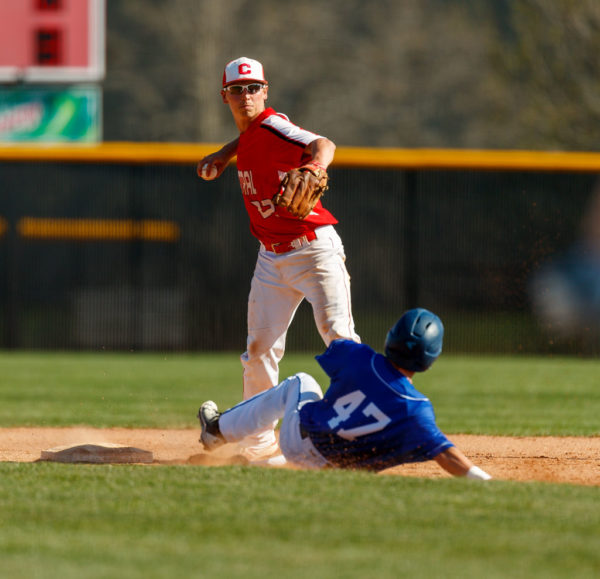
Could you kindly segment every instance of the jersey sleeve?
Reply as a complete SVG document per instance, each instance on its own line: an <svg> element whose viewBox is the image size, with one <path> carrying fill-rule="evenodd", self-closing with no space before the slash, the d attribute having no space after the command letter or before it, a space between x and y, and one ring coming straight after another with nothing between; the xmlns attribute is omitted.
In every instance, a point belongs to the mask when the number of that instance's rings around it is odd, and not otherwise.
<svg viewBox="0 0 600 579"><path fill-rule="evenodd" d="M310 145L313 141L322 137L322 136L302 128L294 124L284 115L279 112L268 117L262 121L262 126L267 129L277 134L283 139L291 143L306 146Z"/></svg>
<svg viewBox="0 0 600 579"><path fill-rule="evenodd" d="M328 348L323 354L316 356L316 359L328 376L332 379L336 378L344 368L348 367L351 362L355 361L360 351L367 346L350 340L342 339L338 339L331 342Z"/></svg>
<svg viewBox="0 0 600 579"><path fill-rule="evenodd" d="M411 426L407 431L405 442L408 446L413 448L413 454L411 462L417 462L434 459L439 454L448 448L454 445L437 426L433 409L429 401L422 406L423 410L414 414L411 421Z"/></svg>

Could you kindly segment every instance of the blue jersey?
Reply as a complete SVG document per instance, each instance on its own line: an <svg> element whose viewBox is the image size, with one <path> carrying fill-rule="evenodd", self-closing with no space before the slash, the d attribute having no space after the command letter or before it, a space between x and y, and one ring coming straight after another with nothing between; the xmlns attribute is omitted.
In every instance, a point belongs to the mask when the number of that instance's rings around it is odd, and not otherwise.
<svg viewBox="0 0 600 579"><path fill-rule="evenodd" d="M338 467L380 470L404 463L430 460L453 445L436 425L433 407L429 399L415 389L409 379L398 371L385 357L366 345L347 340L334 340L324 354L315 357L332 381L323 400L305 404L300 411L302 429L308 434L317 450L332 464Z"/></svg>

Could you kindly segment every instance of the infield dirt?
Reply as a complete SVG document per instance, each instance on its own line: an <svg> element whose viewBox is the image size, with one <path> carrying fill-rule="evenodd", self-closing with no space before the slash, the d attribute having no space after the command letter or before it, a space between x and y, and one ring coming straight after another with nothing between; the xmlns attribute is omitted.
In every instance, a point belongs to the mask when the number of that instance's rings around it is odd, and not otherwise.
<svg viewBox="0 0 600 579"><path fill-rule="evenodd" d="M503 437L455 434L448 437L479 466L483 468L496 479L520 481L535 481L600 486L600 437ZM15 428L0 428L0 462L34 462L40 460L42 451L53 447L86 443L111 443L127 445L150 451L154 454L154 465L202 465L211 466L232 464L234 447L229 445L210 455L203 452L198 440L199 429L128 429L124 428L98 429L83 427L59 428L19 427ZM449 476L433 461L405 465L384 471L384 475L415 476L436 478Z"/></svg>

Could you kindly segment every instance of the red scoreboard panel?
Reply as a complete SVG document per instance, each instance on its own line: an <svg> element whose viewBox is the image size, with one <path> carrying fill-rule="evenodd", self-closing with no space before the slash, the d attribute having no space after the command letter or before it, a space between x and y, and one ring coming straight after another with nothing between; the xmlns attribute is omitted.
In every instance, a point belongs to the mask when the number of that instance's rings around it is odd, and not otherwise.
<svg viewBox="0 0 600 579"><path fill-rule="evenodd" d="M0 0L0 83L29 82L53 83L58 82L98 82L104 78L105 70L105 0Z"/></svg>

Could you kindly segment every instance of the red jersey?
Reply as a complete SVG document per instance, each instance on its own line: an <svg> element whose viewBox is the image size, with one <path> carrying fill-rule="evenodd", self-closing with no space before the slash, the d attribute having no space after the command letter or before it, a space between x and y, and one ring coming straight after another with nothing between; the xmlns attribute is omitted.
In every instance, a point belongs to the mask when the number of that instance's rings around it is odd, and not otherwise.
<svg viewBox="0 0 600 579"><path fill-rule="evenodd" d="M283 243L291 241L323 225L336 224L337 220L319 201L311 213L303 220L293 216L286 209L273 205L272 198L279 190L280 183L284 175L291 169L296 168L309 161L305 154L306 147L320 136L296 126L284 115L277 113L271 108L267 108L252 123L246 131L240 134L237 150L237 165L240 184L245 204L250 220L250 228L253 235L264 243Z"/></svg>

